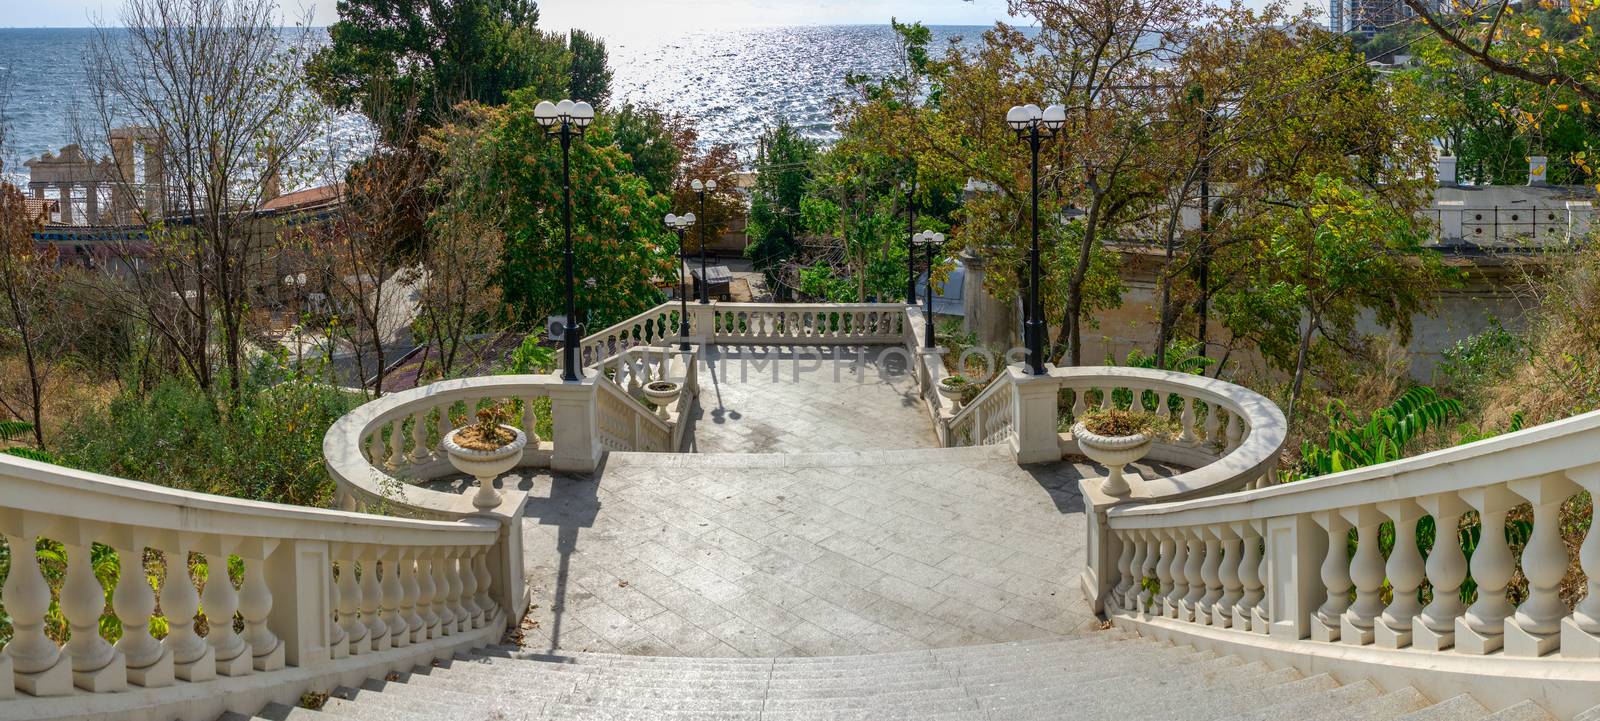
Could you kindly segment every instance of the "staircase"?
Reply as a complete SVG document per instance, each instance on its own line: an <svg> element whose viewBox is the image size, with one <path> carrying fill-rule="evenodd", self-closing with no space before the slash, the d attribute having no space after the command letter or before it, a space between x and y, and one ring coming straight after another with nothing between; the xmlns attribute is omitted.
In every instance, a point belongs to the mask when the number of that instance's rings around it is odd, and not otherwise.
<svg viewBox="0 0 1600 721"><path fill-rule="evenodd" d="M538 655L498 646L334 692L319 711L273 704L254 717L276 721L326 721L340 717L386 721L525 719L767 721L1013 720L1038 719L1172 719L1336 721L1552 721L1538 706L1528 701L1493 713L1466 695L1434 701L1408 686L1387 693L1367 679L1343 685L1327 674L1306 676L1296 671L1108 631L1079 636L924 651L832 658L700 659L592 654ZM1582 721L1600 720L1600 709L1579 716ZM224 721L243 721L244 717L229 714Z"/></svg>

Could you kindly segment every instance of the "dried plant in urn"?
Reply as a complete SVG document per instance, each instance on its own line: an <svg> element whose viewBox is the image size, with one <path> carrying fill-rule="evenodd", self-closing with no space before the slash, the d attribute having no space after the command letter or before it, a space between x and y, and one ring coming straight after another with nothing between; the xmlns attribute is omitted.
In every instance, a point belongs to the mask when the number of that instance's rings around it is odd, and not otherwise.
<svg viewBox="0 0 1600 721"><path fill-rule="evenodd" d="M520 429L506 423L510 416L509 406L500 402L476 411L476 422L451 431L441 442L453 467L460 472L474 477L479 485L472 502L476 509L489 510L500 506L500 495L495 486L498 477L514 468L520 463L527 440L526 434Z"/></svg>

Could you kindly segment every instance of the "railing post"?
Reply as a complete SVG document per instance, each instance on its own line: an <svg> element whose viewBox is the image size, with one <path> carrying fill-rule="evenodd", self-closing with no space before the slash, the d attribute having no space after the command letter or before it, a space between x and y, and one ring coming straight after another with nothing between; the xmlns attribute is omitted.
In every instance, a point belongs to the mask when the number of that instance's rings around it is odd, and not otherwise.
<svg viewBox="0 0 1600 721"><path fill-rule="evenodd" d="M559 471L590 473L597 467L602 454L596 412L597 388L593 379L566 383L550 387L553 448L551 462L552 470Z"/></svg>
<svg viewBox="0 0 1600 721"><path fill-rule="evenodd" d="M1093 612L1099 613L1107 609L1106 600L1116 583L1120 546L1109 526L1107 512L1117 500L1099 493L1097 481L1080 480L1079 484L1084 503L1084 513L1087 536L1085 550L1085 566L1080 578L1081 589Z"/></svg>
<svg viewBox="0 0 1600 721"><path fill-rule="evenodd" d="M1320 570L1322 560L1327 551L1328 535L1309 516L1303 514L1268 519L1264 533L1266 573L1265 583L1270 637L1286 640L1298 640L1309 637L1311 613L1321 604L1323 587Z"/></svg>
<svg viewBox="0 0 1600 721"><path fill-rule="evenodd" d="M1061 453L1057 428L1057 390L1060 380L1049 375L1037 376L1026 373L1021 366L1009 366L1005 371L1011 375L1009 381L1003 379L997 382L1009 382L1014 385L1016 396L1015 410L1016 430L1013 441L1018 464L1060 461ZM1047 373L1053 370L1053 366L1046 364Z"/></svg>

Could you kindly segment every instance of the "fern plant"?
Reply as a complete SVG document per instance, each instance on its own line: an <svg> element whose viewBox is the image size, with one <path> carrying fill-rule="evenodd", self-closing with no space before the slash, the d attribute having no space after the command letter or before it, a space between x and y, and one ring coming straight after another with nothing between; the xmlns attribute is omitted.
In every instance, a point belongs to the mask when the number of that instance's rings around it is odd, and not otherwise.
<svg viewBox="0 0 1600 721"><path fill-rule="evenodd" d="M1416 386L1406 391L1389 406L1378 410L1366 419L1357 418L1341 401L1335 401L1328 406L1329 429L1326 441L1320 445L1308 440L1302 444L1300 467L1295 474L1296 479L1309 478L1400 459L1412 441L1426 432L1461 416L1464 408L1458 399L1441 397L1432 387Z"/></svg>
<svg viewBox="0 0 1600 721"><path fill-rule="evenodd" d="M34 426L30 423L18 420L0 420L0 442L21 442L34 431Z"/></svg>

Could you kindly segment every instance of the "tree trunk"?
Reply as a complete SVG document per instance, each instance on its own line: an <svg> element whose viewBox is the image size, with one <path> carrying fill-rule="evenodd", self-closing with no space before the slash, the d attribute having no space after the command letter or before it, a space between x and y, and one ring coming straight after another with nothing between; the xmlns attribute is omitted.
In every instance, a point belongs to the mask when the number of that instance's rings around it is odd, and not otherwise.
<svg viewBox="0 0 1600 721"><path fill-rule="evenodd" d="M1081 365L1082 344L1081 333L1081 322L1083 298L1083 288L1095 244L1097 240L1104 192L1095 191L1088 210L1084 234L1079 249L1077 263L1069 280L1066 316L1065 340L1068 348L1067 363L1071 366Z"/></svg>
<svg viewBox="0 0 1600 721"><path fill-rule="evenodd" d="M1313 311L1305 330L1301 335L1290 395L1287 417L1290 422L1294 420L1297 401L1302 388L1309 347L1314 332L1317 326L1318 320L1317 314Z"/></svg>

